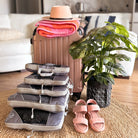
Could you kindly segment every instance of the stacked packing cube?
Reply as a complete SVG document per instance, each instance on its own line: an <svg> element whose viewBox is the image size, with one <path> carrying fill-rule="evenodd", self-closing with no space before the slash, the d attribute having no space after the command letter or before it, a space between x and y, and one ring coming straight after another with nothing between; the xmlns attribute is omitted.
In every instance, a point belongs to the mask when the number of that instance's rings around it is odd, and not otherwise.
<svg viewBox="0 0 138 138"><path fill-rule="evenodd" d="M69 77L68 75L70 68L66 66L51 64L40 64L30 63L26 64L26 70L27 70L34 73L24 78L24 83L21 84L17 86L17 93L13 95L11 95L8 99L8 103L13 109L8 116L5 122L6 126L11 128L18 129L25 129L37 131L45 131L56 130L61 129L64 121L65 110L68 106L69 96L70 93L69 88L73 89L72 85L69 82Z"/></svg>

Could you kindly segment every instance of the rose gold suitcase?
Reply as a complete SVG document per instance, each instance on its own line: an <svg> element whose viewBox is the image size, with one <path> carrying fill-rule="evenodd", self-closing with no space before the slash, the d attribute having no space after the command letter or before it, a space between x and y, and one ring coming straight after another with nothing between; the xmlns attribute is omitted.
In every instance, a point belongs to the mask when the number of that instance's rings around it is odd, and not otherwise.
<svg viewBox="0 0 138 138"><path fill-rule="evenodd" d="M34 58L34 63L37 63L41 64L50 63L61 65L65 65L70 67L70 71L69 75L74 86L73 92L73 96L75 92L76 93L81 92L83 87L82 82L82 77L81 73L82 65L81 59L79 59L73 60L70 54L69 53L69 48L71 43L78 40L83 36L78 34L80 33L76 32L76 33L70 36L64 37L49 38L43 37L39 35L36 33L33 38Z"/></svg>

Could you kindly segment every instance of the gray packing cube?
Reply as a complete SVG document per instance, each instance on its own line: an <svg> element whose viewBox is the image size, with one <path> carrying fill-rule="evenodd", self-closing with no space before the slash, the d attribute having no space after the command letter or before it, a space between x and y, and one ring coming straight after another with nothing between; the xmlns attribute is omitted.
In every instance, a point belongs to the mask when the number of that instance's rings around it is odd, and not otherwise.
<svg viewBox="0 0 138 138"><path fill-rule="evenodd" d="M44 96L40 95L25 94L17 93L13 95L11 95L8 99L8 104L12 107L24 107L38 109L47 111L52 112L58 112L65 111L65 107L66 108L68 107L69 95L69 91L65 96L57 97Z"/></svg>
<svg viewBox="0 0 138 138"><path fill-rule="evenodd" d="M54 96L58 97L59 96L63 96L67 94L69 90L68 89L66 85L60 86L45 86L44 84L43 89L41 85L33 85L22 83L18 85L17 88L17 92L20 93L36 94L38 95L38 94L51 96L55 97Z"/></svg>
<svg viewBox="0 0 138 138"><path fill-rule="evenodd" d="M40 85L44 84L42 85L53 85L51 86L56 85L66 85L68 83L69 79L70 78L66 75L62 76L64 75L61 76L57 75L59 76L55 75L54 75L47 77L42 77L37 74L32 74L24 78L24 82L28 84Z"/></svg>
<svg viewBox="0 0 138 138"><path fill-rule="evenodd" d="M61 75L68 74L70 70L71 69L67 66L61 65L57 65L49 63L45 64L30 63L28 63L28 65L27 63L25 67L26 69L27 70L31 72L36 73L37 73L41 75L42 74L43 75L45 73L49 73L47 72L51 73L50 72L57 75Z"/></svg>
<svg viewBox="0 0 138 138"><path fill-rule="evenodd" d="M46 131L57 130L61 129L63 125L65 112L63 112L53 113L41 110L39 110L35 109L33 112L33 118L31 117L32 115L32 109L30 108L13 108L13 109L10 113L5 121L5 125L10 128L17 129L24 129L38 131Z"/></svg>

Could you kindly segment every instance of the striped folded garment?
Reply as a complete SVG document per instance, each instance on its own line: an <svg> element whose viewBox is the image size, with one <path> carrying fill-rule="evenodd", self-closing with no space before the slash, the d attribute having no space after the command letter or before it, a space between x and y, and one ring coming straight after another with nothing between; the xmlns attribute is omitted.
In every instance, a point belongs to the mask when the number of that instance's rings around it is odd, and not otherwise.
<svg viewBox="0 0 138 138"><path fill-rule="evenodd" d="M51 38L54 37L59 37L63 36L61 37L72 35L79 27L80 22L78 20L64 21L54 21L42 20L37 23L36 24L37 27L38 25L37 29L37 33L42 36Z"/></svg>

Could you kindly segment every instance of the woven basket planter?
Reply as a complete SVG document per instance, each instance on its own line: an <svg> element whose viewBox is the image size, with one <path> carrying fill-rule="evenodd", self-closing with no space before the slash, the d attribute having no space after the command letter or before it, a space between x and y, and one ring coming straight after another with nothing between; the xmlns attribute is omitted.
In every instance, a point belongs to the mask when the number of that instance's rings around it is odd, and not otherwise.
<svg viewBox="0 0 138 138"><path fill-rule="evenodd" d="M92 77L90 77L92 78L88 80L87 85L87 101L88 99L92 99L96 100L96 101L101 108L102 108L106 107L110 105L111 93L112 88L112 84L110 83L107 85L101 84L98 82Z"/></svg>

